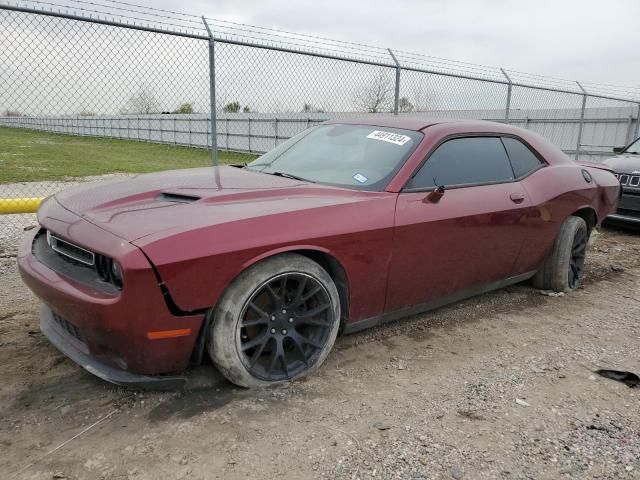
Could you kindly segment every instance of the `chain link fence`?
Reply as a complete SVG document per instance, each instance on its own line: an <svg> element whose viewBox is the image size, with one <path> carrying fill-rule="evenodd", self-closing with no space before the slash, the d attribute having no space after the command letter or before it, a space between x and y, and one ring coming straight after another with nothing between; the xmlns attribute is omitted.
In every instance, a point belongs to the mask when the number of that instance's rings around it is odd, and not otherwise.
<svg viewBox="0 0 640 480"><path fill-rule="evenodd" d="M0 157L0 212L29 211L39 199L74 184L110 175L128 175L148 171L224 163L244 163L307 128L325 120L359 114L385 114L482 119L511 123L540 133L575 158L598 161L639 135L640 92L609 85L580 83L354 43L212 19L114 0L27 1L0 5ZM22 227L34 223L34 215L0 215L0 250L14 243Z"/></svg>

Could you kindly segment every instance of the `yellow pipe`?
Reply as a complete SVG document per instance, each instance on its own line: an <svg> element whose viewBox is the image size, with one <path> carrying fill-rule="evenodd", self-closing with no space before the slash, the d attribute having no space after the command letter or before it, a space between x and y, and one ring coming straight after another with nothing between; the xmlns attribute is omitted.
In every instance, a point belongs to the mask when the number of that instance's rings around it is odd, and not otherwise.
<svg viewBox="0 0 640 480"><path fill-rule="evenodd" d="M0 214L14 214L35 213L37 210L43 198L0 198Z"/></svg>

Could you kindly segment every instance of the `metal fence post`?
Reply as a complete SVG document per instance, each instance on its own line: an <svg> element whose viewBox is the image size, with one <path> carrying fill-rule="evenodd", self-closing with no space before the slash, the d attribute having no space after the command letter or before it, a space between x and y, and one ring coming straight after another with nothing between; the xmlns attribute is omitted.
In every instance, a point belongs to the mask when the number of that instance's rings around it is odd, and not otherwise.
<svg viewBox="0 0 640 480"><path fill-rule="evenodd" d="M627 126L624 145L628 145L630 142L630 138L632 134L633 122L633 113L631 113L628 117L627 122Z"/></svg>
<svg viewBox="0 0 640 480"><path fill-rule="evenodd" d="M393 111L394 115L398 115L399 107L399 95L400 83L401 67L399 63L394 54L390 48L387 49L394 62L396 66L395 84L394 103L394 109Z"/></svg>
<svg viewBox="0 0 640 480"><path fill-rule="evenodd" d="M214 38L209 26L204 16L201 17L209 37L209 74L210 92L211 140L212 164L214 167L218 165L217 150L217 126L215 84L215 61Z"/></svg>
<svg viewBox="0 0 640 480"><path fill-rule="evenodd" d="M507 80L508 84L507 91L507 96L505 110L505 115L504 119L506 123L509 121L510 114L510 110L512 91L512 82L509 76L503 68L499 68L504 76Z"/></svg>
<svg viewBox="0 0 640 480"><path fill-rule="evenodd" d="M580 116L580 120L578 132L578 136L575 155L575 160L578 160L579 158L581 148L582 136L587 98L587 92L577 80L576 83L579 87L583 93L583 97Z"/></svg>
<svg viewBox="0 0 640 480"><path fill-rule="evenodd" d="M274 149L278 144L278 118L276 117L274 121Z"/></svg>

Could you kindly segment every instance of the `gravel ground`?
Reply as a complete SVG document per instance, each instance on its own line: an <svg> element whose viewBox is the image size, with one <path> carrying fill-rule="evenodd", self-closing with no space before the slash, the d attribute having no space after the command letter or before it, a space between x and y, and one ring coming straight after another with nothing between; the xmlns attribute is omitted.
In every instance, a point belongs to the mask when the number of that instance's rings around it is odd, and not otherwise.
<svg viewBox="0 0 640 480"><path fill-rule="evenodd" d="M554 298L521 284L432 312L340 339L324 367L312 378L276 388L250 391L233 388L208 365L191 371L191 388L185 392L143 393L109 386L80 369L50 346L37 329L37 303L20 281L12 258L0 258L0 405L0 471L20 479L183 479L310 478L343 479L640 479L640 390L593 374L596 368L613 368L640 372L640 238L637 233L604 229L591 244L584 287L572 293Z"/></svg>

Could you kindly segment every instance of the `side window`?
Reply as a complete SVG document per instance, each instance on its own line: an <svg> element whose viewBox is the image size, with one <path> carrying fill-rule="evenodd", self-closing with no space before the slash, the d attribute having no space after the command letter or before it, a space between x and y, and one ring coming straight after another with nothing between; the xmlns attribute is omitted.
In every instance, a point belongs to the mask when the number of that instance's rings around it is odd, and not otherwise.
<svg viewBox="0 0 640 480"><path fill-rule="evenodd" d="M504 137L502 140L509 156L516 178L521 177L538 168L543 164L541 160L524 144L520 141L513 138Z"/></svg>
<svg viewBox="0 0 640 480"><path fill-rule="evenodd" d="M426 188L438 185L458 185L497 182L513 180L514 176L511 166L503 145L498 137L469 137L449 140L436 149L409 183L406 188Z"/></svg>

